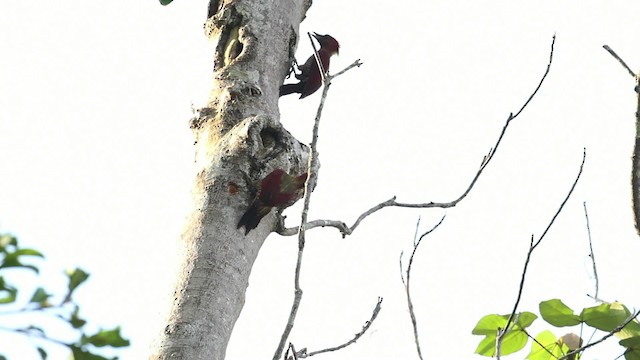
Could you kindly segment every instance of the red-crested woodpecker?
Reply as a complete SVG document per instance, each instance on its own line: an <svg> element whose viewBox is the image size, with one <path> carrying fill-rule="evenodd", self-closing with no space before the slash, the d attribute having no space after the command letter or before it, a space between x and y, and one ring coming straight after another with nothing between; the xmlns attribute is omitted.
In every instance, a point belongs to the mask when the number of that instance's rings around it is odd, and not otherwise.
<svg viewBox="0 0 640 360"><path fill-rule="evenodd" d="M285 208L296 202L302 195L307 177L307 173L297 176L292 176L281 169L275 169L262 180L255 198L250 206L238 222L237 227L239 229L244 226L246 235L260 223L261 219L269 213L273 207L281 208Z"/></svg>
<svg viewBox="0 0 640 360"><path fill-rule="evenodd" d="M303 65L299 66L301 73L295 75L299 82L292 84L285 84L280 87L280 96L287 95L293 93L300 93L300 99L309 96L318 90L322 84L322 77L315 56L312 54ZM318 52L320 60L325 71L329 70L331 56L339 53L339 44L334 38L329 35L322 35L315 33L313 35L317 40L320 45Z"/></svg>

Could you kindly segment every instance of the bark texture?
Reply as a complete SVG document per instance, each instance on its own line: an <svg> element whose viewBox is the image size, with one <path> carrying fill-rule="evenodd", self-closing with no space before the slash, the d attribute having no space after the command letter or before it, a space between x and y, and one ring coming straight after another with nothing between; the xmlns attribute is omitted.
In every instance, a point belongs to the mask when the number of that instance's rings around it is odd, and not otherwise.
<svg viewBox="0 0 640 360"><path fill-rule="evenodd" d="M218 1L210 0L205 31L207 36L217 43L214 61L213 86L208 103L190 123L195 136L195 180L193 190L193 208L183 232L181 262L168 321L151 358L156 359L224 359L227 345L234 325L242 309L251 268L266 237L276 226L276 217L273 212L264 218L258 227L245 236L243 230L235 227L249 205L262 178L277 167L295 175L305 171L309 150L279 124L278 100L279 88L288 70L298 37L298 26L310 4L310 0L232 0Z"/></svg>

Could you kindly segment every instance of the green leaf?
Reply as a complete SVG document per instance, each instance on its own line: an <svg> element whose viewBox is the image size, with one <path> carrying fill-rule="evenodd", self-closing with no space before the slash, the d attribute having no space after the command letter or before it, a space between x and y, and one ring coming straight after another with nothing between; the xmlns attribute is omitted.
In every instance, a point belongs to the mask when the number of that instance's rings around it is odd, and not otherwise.
<svg viewBox="0 0 640 360"><path fill-rule="evenodd" d="M504 315L492 314L483 317L472 331L472 334L477 335L495 334L498 328L502 329L506 327L507 321L510 315ZM537 315L530 312L523 312L518 315L520 316L515 316L513 320L517 320L517 324L515 324L513 329L523 329L528 327L537 319Z"/></svg>
<svg viewBox="0 0 640 360"><path fill-rule="evenodd" d="M501 355L508 355L518 351L525 347L528 340L528 337L524 331L520 330L511 330L502 338ZM496 354L496 345L497 339L496 334L492 335L488 335L481 341L475 352L481 355L494 357Z"/></svg>
<svg viewBox="0 0 640 360"><path fill-rule="evenodd" d="M32 249L19 249L14 252L17 256L35 256L39 257L44 258L44 255L40 252L36 250Z"/></svg>
<svg viewBox="0 0 640 360"><path fill-rule="evenodd" d="M481 341L475 351L475 353L476 353L480 355L489 357L493 357L495 356L496 344L496 339L495 335L493 336L487 336L483 339Z"/></svg>
<svg viewBox="0 0 640 360"><path fill-rule="evenodd" d="M35 292L29 302L32 303L38 303L42 308L51 306L48 300L51 296L52 295L47 293L44 289L39 287Z"/></svg>
<svg viewBox="0 0 640 360"><path fill-rule="evenodd" d="M4 258L0 264L0 268L18 267L22 267L30 269L38 273L38 268L32 265L27 265L22 263L20 257L23 256L33 256L44 257L41 253L35 250L31 249L17 249L12 252L7 251L4 249L5 254Z"/></svg>
<svg viewBox="0 0 640 360"><path fill-rule="evenodd" d="M68 293L67 298L69 298L75 289L85 281L89 278L89 274L79 268L74 269L76 270L68 270L66 273L69 279Z"/></svg>
<svg viewBox="0 0 640 360"><path fill-rule="evenodd" d="M17 292L17 291L18 290L14 289L9 291L9 290L0 291L0 304L7 304L12 303L16 300Z"/></svg>
<svg viewBox="0 0 640 360"><path fill-rule="evenodd" d="M174 0L160 0L161 5L165 6L171 3Z"/></svg>
<svg viewBox="0 0 640 360"><path fill-rule="evenodd" d="M13 236L7 234L3 234L1 235L0 236L0 252L4 252L7 246L17 246L17 238Z"/></svg>
<svg viewBox="0 0 640 360"><path fill-rule="evenodd" d="M477 335L490 334L495 332L497 328L502 328L506 325L506 321L502 315L495 314L491 314L485 316L480 319L472 331L472 334Z"/></svg>
<svg viewBox="0 0 640 360"><path fill-rule="evenodd" d="M85 325L86 321L83 319L79 317L79 308L76 304L74 311L71 315L71 317L67 320L73 328L78 329Z"/></svg>
<svg viewBox="0 0 640 360"><path fill-rule="evenodd" d="M640 324L637 319L634 319L621 330L616 336L621 339L632 337L640 336Z"/></svg>
<svg viewBox="0 0 640 360"><path fill-rule="evenodd" d="M111 346L112 347L122 347L129 346L130 342L126 339L123 338L120 334L120 327L117 327L112 330L102 330L95 334L89 337L84 336L81 340L81 344L91 344L97 347Z"/></svg>
<svg viewBox="0 0 640 360"><path fill-rule="evenodd" d="M38 347L37 350L39 353L42 360L46 360L47 356L47 352L42 348Z"/></svg>
<svg viewBox="0 0 640 360"><path fill-rule="evenodd" d="M583 309L581 317L588 325L603 331L609 332L624 322L631 314L629 310L622 304L618 302L612 303L604 303L597 306Z"/></svg>
<svg viewBox="0 0 640 360"><path fill-rule="evenodd" d="M17 292L17 288L11 286L5 282L4 278L0 276L0 304L6 304L14 302L16 300Z"/></svg>
<svg viewBox="0 0 640 360"><path fill-rule="evenodd" d="M638 350L629 350L624 353L624 355L626 360L640 360L640 351Z"/></svg>
<svg viewBox="0 0 640 360"><path fill-rule="evenodd" d="M634 337L628 338L620 341L619 344L627 349L624 354L626 360L640 360L640 337Z"/></svg>
<svg viewBox="0 0 640 360"><path fill-rule="evenodd" d="M20 249L18 246L18 242L16 237L6 234L2 234L0 237L0 255L3 255L0 260L0 268L19 267L25 267L34 270L37 274L38 270L36 266L23 264L20 260L20 256L32 256L45 257L39 252L32 249Z"/></svg>
<svg viewBox="0 0 640 360"><path fill-rule="evenodd" d="M114 358L110 359L96 354L94 354L89 351L76 346L70 346L73 356L73 360L115 360L118 358Z"/></svg>
<svg viewBox="0 0 640 360"><path fill-rule="evenodd" d="M498 329L505 329L509 315L505 315L491 314L483 317L472 331L473 335L485 335L485 338L481 341L475 352L484 356L495 356ZM535 314L528 312L523 312L514 318L517 321L502 339L501 350L501 355L507 355L521 350L527 344L528 337L523 329L531 325L537 317Z"/></svg>
<svg viewBox="0 0 640 360"><path fill-rule="evenodd" d="M619 342L621 346L629 348L630 347L639 348L640 350L640 336L635 336L637 337L633 337L622 340Z"/></svg>
<svg viewBox="0 0 640 360"><path fill-rule="evenodd" d="M617 302L612 303L604 303L595 307L585 308L582 313L583 320L589 325L598 329L609 332L616 328L627 320L632 313L621 303ZM635 319L630 322L620 331L614 335L622 340L630 337L640 336L640 323Z"/></svg>
<svg viewBox="0 0 640 360"><path fill-rule="evenodd" d="M624 354L626 360L640 360L640 337L637 336L635 337L628 338L620 341L619 344L627 349Z"/></svg>
<svg viewBox="0 0 640 360"><path fill-rule="evenodd" d="M574 326L581 323L580 317L572 312L574 311L558 299L551 299L553 300L544 301L539 304L540 313L543 319L550 324L557 327Z"/></svg>
<svg viewBox="0 0 640 360"><path fill-rule="evenodd" d="M490 314L483 317L476 325L472 331L472 334L477 335L495 335L498 328L504 328L506 325L506 320L503 315L494 314Z"/></svg>
<svg viewBox="0 0 640 360"><path fill-rule="evenodd" d="M508 355L516 352L524 348L528 341L528 337L526 333L521 330L517 330L508 332L503 338L501 349L501 355Z"/></svg>
<svg viewBox="0 0 640 360"><path fill-rule="evenodd" d="M558 345L558 340L554 334L551 331L547 330L542 332L535 337L535 341L532 343L531 350L526 359L533 360L552 360L560 358L563 354L561 346Z"/></svg>

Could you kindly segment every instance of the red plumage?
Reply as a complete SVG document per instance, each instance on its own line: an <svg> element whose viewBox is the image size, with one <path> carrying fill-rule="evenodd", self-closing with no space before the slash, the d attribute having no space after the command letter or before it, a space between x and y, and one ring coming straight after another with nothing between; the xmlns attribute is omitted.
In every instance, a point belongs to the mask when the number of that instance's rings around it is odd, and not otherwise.
<svg viewBox="0 0 640 360"><path fill-rule="evenodd" d="M240 219L237 225L238 229L244 226L246 235L260 223L261 219L269 213L273 207L284 209L297 201L302 194L307 176L307 173L297 176L292 176L281 169L275 169L262 180L255 198L250 206Z"/></svg>
<svg viewBox="0 0 640 360"><path fill-rule="evenodd" d="M314 55L311 55L303 65L299 66L300 74L294 74L300 82L292 84L285 84L280 87L280 96L287 95L293 93L301 93L300 99L310 95L317 91L322 86L322 76ZM325 71L329 70L331 56L339 53L339 44L334 38L329 35L320 35L314 32L313 36L317 39L320 46L318 53L320 60Z"/></svg>

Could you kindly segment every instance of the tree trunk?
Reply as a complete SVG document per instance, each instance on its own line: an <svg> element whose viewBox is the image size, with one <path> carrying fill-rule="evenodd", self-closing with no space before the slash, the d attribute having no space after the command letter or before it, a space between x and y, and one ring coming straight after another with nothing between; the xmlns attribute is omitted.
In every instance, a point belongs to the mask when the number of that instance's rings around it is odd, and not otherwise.
<svg viewBox="0 0 640 360"><path fill-rule="evenodd" d="M195 136L195 179L193 191L193 208L182 236L183 248L169 319L151 359L224 359L227 345L234 325L243 306L251 268L266 237L276 226L275 210L264 218L258 227L245 236L244 229L236 229L238 221L251 202L260 180L273 169L280 168L296 175L305 171L309 148L296 140L280 125L278 107L279 88L288 70L298 37L298 26L310 4L310 0L261 1L257 0L211 0L206 29L207 36L217 42L214 61L213 88L207 105L190 124Z"/></svg>

